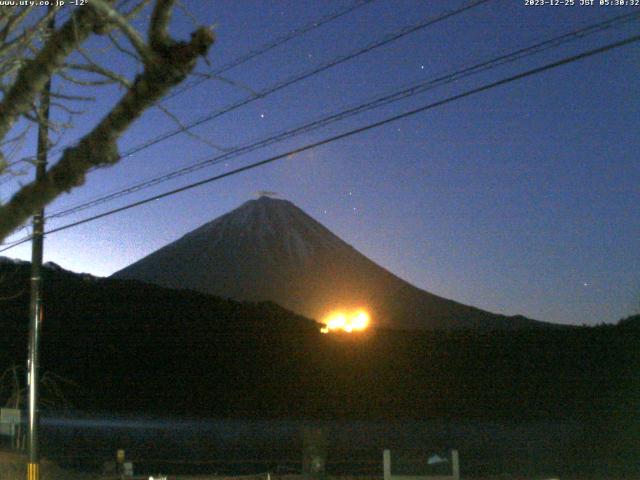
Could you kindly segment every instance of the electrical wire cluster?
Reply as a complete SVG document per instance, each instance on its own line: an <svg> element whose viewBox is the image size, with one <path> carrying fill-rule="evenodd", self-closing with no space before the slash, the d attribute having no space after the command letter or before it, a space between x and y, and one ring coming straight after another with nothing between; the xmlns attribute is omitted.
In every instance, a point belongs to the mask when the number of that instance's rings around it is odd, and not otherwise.
<svg viewBox="0 0 640 480"><path fill-rule="evenodd" d="M61 218L111 202L117 199L202 169L319 129L353 116L415 96L440 86L449 84L561 46L571 42L578 42L590 35L640 19L640 11L618 16L486 59L451 72L397 89L350 107L339 110L301 125L274 133L262 138L227 150L215 156L201 160L190 165L155 176L101 196L55 211L47 216L49 220ZM465 91L380 120L355 129L351 129L223 173L212 176L94 215L48 230L44 234L51 234L108 216L265 165L287 157L379 127L491 89L577 61L637 42L640 38L636 35L513 75ZM121 158L130 156L240 108L254 101L265 97L411 34L485 4L494 0L474 0L461 7L405 27L370 44L276 83L239 101L225 107L216 109L182 127L162 133L126 151ZM324 16L275 40L242 55L212 71L210 75L190 82L172 92L169 97L181 95L208 80L328 23L355 11L376 0L361 0L348 7ZM30 240L32 236L28 235L6 245L0 253Z"/></svg>

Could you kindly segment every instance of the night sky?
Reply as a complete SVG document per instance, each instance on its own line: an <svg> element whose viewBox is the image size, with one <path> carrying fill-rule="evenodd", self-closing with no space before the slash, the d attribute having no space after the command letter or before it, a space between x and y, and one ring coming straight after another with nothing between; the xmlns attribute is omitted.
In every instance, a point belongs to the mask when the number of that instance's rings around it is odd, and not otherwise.
<svg viewBox="0 0 640 480"><path fill-rule="evenodd" d="M433 293L494 312L572 324L612 322L640 310L640 45L636 43L484 92L193 190L49 236L45 242L45 258L71 270L108 275L255 197L257 191L272 191L293 202L361 252L410 283ZM50 213L220 154L217 147L234 148L365 102L415 83L435 78L536 43L640 8L605 6L525 6L525 0L494 0L411 34L246 105L191 130L202 140L181 134L128 157L113 168L91 172L85 186L62 197L46 210ZM467 5L468 1L375 0L343 16L223 73L224 79L209 80L163 103L185 124L424 20ZM548 51L451 83L75 214L48 221L50 229L419 107L544 64L638 34L638 19ZM354 4L349 1L184 1L198 22L215 25L217 40L210 54L210 65L200 64L198 72L207 72L292 31ZM155 108L146 113L120 141L121 153L177 126L168 116ZM123 91L115 88L100 90L100 97L61 142L74 141ZM173 31L184 38L194 26L190 17L177 8ZM91 42L86 46L113 67L127 70L127 59L115 60ZM31 247L22 245L1 254L28 259ZM10 196L10 185L4 184L1 198Z"/></svg>

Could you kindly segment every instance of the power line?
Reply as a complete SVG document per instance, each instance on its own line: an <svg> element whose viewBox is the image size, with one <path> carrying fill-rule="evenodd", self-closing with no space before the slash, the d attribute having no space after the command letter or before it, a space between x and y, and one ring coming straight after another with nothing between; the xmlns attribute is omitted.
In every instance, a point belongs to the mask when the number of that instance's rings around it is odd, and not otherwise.
<svg viewBox="0 0 640 480"><path fill-rule="evenodd" d="M253 102L320 73L347 61L358 57L375 49L383 46L442 21L494 0L475 0L465 6L435 17L430 17L417 24L406 27L380 40L374 42L360 49L336 58L305 72L285 80L261 91L256 94L241 100L221 109L210 113L205 116L186 125L159 135L123 153L120 158L130 156L163 141L196 127Z"/></svg>
<svg viewBox="0 0 640 480"><path fill-rule="evenodd" d="M77 204L51 214L47 218L60 218L101 204L187 174L217 163L319 128L369 110L419 94L429 90L497 67L559 46L576 39L581 39L587 36L638 18L640 12L622 15L513 51L436 78L424 81L345 110L322 117L304 125L275 134L258 141L238 147L222 154L141 182L94 199Z"/></svg>
<svg viewBox="0 0 640 480"><path fill-rule="evenodd" d="M235 67L286 43L291 40L311 31L354 11L374 1L375 0L362 0L344 9L329 14L305 25L254 50L248 52L209 72L211 76L219 75ZM166 100L179 95L193 88L198 85L211 79L211 77L197 79L178 88L162 99Z"/></svg>
<svg viewBox="0 0 640 480"><path fill-rule="evenodd" d="M475 0L463 6L435 17L431 16L416 24L404 27L380 40L371 43L360 49L336 58L300 74L276 84L256 94L234 103L220 110L215 111L191 123L155 137L121 154L119 159L132 155L181 133L187 131L259 99L264 98L269 95L335 66L364 54L425 28L494 0Z"/></svg>
<svg viewBox="0 0 640 480"><path fill-rule="evenodd" d="M157 200L247 171L308 150L365 132L370 130L462 99L504 85L574 62L640 41L640 34L619 41L547 64L464 92L411 110L362 127L357 128L268 158L236 169L225 173L221 174L175 189L96 215L49 230L44 234L51 234L71 228L102 218ZM2 253L18 244L12 246L1 250ZM30 239L25 239L22 244Z"/></svg>
<svg viewBox="0 0 640 480"><path fill-rule="evenodd" d="M118 159L121 159L139 152L163 141L185 132L221 116L285 88L354 58L358 57L375 49L388 44L415 32L494 0L475 0L462 7L445 13L435 17L431 16L416 24L404 27L380 40L371 43L360 49L336 58L302 73L267 88L256 94L241 100L219 110L214 111L199 119L176 129L161 134L124 152Z"/></svg>
<svg viewBox="0 0 640 480"><path fill-rule="evenodd" d="M179 95L212 78L280 46L292 40L361 8L371 3L376 0L358 0L353 4L343 9L332 12L324 16L312 21L301 27L297 28L282 36L253 50L247 52L231 60L220 67L209 72L209 76L195 80L187 84L177 88L162 99L164 101ZM57 153L76 144L74 142L69 144L52 149L49 153ZM128 1L124 1L119 7L125 6ZM10 167L20 161L11 163ZM24 158L19 161L25 160Z"/></svg>
<svg viewBox="0 0 640 480"><path fill-rule="evenodd" d="M378 41L372 43L360 49L332 60L313 69L283 81L256 94L234 103L220 110L215 111L200 119L178 128L155 137L131 149L120 155L119 160L132 155L170 138L196 127L253 102L320 73L333 67L400 39L408 35L494 0L474 0L466 5L435 17L430 17L414 25L408 26Z"/></svg>

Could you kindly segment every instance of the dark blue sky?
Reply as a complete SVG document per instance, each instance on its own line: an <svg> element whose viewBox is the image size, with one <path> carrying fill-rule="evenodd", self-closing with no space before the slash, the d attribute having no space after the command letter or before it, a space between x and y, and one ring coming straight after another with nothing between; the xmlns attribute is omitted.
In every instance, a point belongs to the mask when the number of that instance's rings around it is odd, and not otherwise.
<svg viewBox="0 0 640 480"><path fill-rule="evenodd" d="M488 310L567 324L613 322L640 309L640 98L640 45L634 44L494 89L240 175L50 236L45 243L45 258L73 270L106 276L250 199L260 190L271 190L292 201L367 256L422 289ZM194 134L229 149L366 101L387 93L612 17L640 9L609 6L525 6L524 0L494 0L341 64L193 129ZM465 1L375 0L357 10L222 74L229 81L211 80L165 102L168 108L186 123L352 51L416 23L469 3ZM51 228L303 145L637 33L640 23L636 20L531 57L441 87L88 210L49 222ZM347 1L191 1L185 2L198 21L215 25L217 39L207 64L197 69L204 72L352 3ZM115 167L91 173L85 186L61 198L47 210L54 211L218 154L212 146L183 134L128 157ZM120 142L122 152L176 125L156 108L145 115ZM73 139L114 100L117 90L107 91L67 138ZM174 30L183 34L194 26L177 10ZM28 258L29 246L21 246L5 254Z"/></svg>

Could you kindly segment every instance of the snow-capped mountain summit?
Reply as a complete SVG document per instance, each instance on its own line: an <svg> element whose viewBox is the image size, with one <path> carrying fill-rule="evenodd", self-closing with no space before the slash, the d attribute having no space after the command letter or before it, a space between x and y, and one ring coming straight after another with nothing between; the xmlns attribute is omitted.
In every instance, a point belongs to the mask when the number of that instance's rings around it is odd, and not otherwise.
<svg viewBox="0 0 640 480"><path fill-rule="evenodd" d="M263 196L256 200L248 201L235 210L189 233L178 241L206 238L207 249L215 249L227 238L231 236L238 238L250 239L254 250L285 254L283 260L302 262L322 250L347 245L336 236L289 201Z"/></svg>
<svg viewBox="0 0 640 480"><path fill-rule="evenodd" d="M303 315L319 320L334 309L367 308L376 324L404 328L471 328L494 329L517 328L542 325L538 322L519 317L509 317L493 314L440 297L414 287L371 261L289 201L264 196L245 203L238 208L202 226L113 275L117 278L140 280L172 288L190 289L239 300L270 300Z"/></svg>

